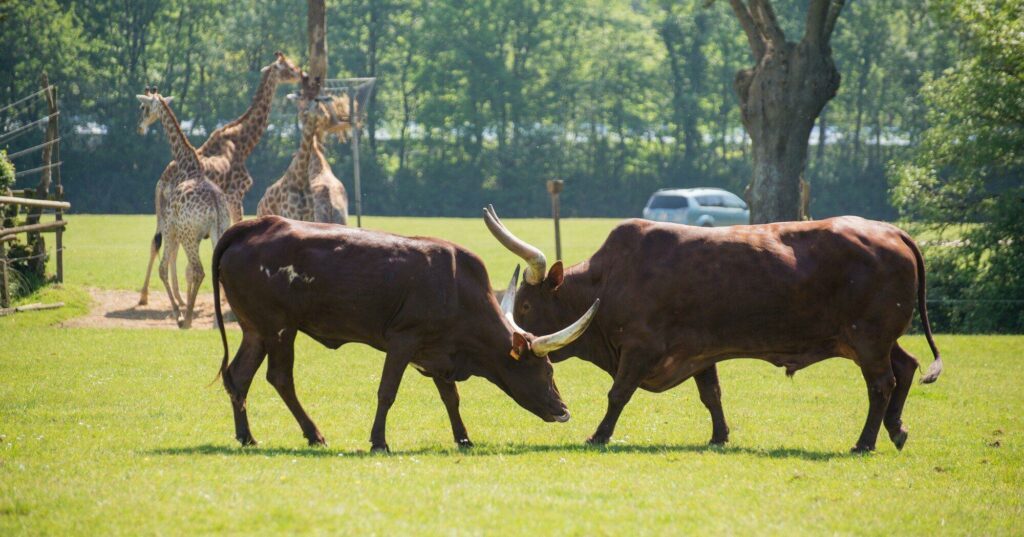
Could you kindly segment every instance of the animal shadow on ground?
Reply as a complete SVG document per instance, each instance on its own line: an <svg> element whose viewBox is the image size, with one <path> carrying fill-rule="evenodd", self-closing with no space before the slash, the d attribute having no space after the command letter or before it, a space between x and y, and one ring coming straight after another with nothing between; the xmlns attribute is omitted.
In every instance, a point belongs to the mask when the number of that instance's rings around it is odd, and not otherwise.
<svg viewBox="0 0 1024 537"><path fill-rule="evenodd" d="M356 458L386 456L455 456L462 457L513 456L537 453L600 453L608 455L627 454L663 455L679 453L734 455L747 455L775 459L796 459L825 462L830 460L862 456L845 450L837 451L821 451L781 447L761 449L757 448L730 446L722 447L703 444L685 444L675 445L665 444L592 446L583 444L526 444L516 443L494 444L477 444L474 448L464 449L437 445L426 447L393 450L388 454L372 453L367 450L345 450L326 447L243 447L208 443L192 446L162 448L146 451L147 455L215 455L252 456L259 457L278 456L301 457L352 457Z"/></svg>

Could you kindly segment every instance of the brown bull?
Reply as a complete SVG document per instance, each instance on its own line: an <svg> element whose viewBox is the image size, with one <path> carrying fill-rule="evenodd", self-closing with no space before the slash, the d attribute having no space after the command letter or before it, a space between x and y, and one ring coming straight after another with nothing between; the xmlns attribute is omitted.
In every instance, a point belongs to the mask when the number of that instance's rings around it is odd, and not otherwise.
<svg viewBox="0 0 1024 537"><path fill-rule="evenodd" d="M570 417L556 387L548 354L570 343L584 331L594 315L597 305L563 330L540 338L514 331L494 297L484 265L476 255L452 243L432 238L411 238L329 224L306 223L271 216L242 222L230 228L216 246L212 263L216 313L224 347L221 375L232 402L237 439L244 445L254 444L244 406L253 375L269 354L267 377L293 414L310 444L324 444L323 436L297 400L293 378L294 340L299 330L333 350L348 342L364 343L386 352L371 437L372 449L386 451L385 421L408 363L433 380L448 412L456 442L461 446L472 446L458 410L459 398L455 383L475 374L490 380L522 406L547 421L565 422ZM229 368L227 342L222 320L218 280L242 328L242 342Z"/></svg>
<svg viewBox="0 0 1024 537"><path fill-rule="evenodd" d="M575 355L596 364L614 377L606 415L588 442L602 444L609 441L621 411L638 388L661 393L694 376L703 403L710 411L713 423L712 443L726 443L729 432L721 405L716 363L730 358L760 358L793 373L818 361L837 356L851 359L860 367L868 389L869 415L853 451L873 451L882 421L896 447L901 449L908 437L900 418L918 361L896 343L910 324L916 302L935 360L921 382L934 382L943 368L932 336L925 305L925 269L921 253L906 232L888 224L849 216L817 221L720 228L703 228L630 219L617 226L592 258L565 269L559 260L547 271L543 253L509 233L490 207L486 209L485 223L500 242L529 263L522 286L502 302L514 305L514 317L525 330L541 332L577 314L598 296L604 304L587 335L551 355L555 363Z"/></svg>

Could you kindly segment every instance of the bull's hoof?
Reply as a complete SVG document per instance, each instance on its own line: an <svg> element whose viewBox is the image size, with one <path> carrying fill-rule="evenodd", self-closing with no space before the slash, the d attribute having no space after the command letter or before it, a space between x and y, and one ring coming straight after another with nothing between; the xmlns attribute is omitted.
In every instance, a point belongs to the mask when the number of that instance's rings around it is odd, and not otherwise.
<svg viewBox="0 0 1024 537"><path fill-rule="evenodd" d="M326 447L327 444L323 436L318 433L316 437L312 438L307 438L309 446L314 447Z"/></svg>
<svg viewBox="0 0 1024 537"><path fill-rule="evenodd" d="M378 454L386 454L390 453L389 446L385 443L383 444L376 444L371 447L371 453Z"/></svg>
<svg viewBox="0 0 1024 537"><path fill-rule="evenodd" d="M907 440L908 436L908 432L904 429L901 428L897 433L889 435L895 446L898 450L902 450Z"/></svg>
<svg viewBox="0 0 1024 537"><path fill-rule="evenodd" d="M728 442L728 437L718 438L712 437L708 445L714 447L724 447Z"/></svg>
<svg viewBox="0 0 1024 537"><path fill-rule="evenodd" d="M237 439L242 447L248 447L257 446L258 442L250 436L246 437L238 437Z"/></svg>
<svg viewBox="0 0 1024 537"><path fill-rule="evenodd" d="M457 440L457 445L459 449L468 449L474 447L474 444L467 438Z"/></svg>
<svg viewBox="0 0 1024 537"><path fill-rule="evenodd" d="M856 454L866 454L874 451L876 446L870 445L861 445L859 444L851 448L850 452Z"/></svg>
<svg viewBox="0 0 1024 537"><path fill-rule="evenodd" d="M609 443L611 437L595 434L586 440L586 444L591 445L605 445Z"/></svg>

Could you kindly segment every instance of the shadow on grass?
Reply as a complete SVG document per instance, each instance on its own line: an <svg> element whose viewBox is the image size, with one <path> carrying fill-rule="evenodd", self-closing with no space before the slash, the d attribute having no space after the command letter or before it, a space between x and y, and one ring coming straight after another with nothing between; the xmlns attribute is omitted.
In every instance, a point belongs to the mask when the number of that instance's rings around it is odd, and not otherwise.
<svg viewBox="0 0 1024 537"><path fill-rule="evenodd" d="M824 461L864 456L846 451L817 451L798 448L769 448L763 449L729 446L723 447L704 445L675 445L661 444L639 445L618 444L605 446L592 446L584 444L527 444L509 443L505 444L481 444L469 449L463 449L434 446L403 450L392 450L390 454L372 453L367 450L343 450L326 447L243 447L227 445L203 444L199 445L156 449L145 452L150 455L191 456L195 455L248 456L261 457L278 456L301 457L353 457L357 458L374 457L429 455L465 457L513 456L540 453L582 454L591 453L608 455L625 454L667 455L681 453L731 455L747 455L775 459L797 459L813 461Z"/></svg>

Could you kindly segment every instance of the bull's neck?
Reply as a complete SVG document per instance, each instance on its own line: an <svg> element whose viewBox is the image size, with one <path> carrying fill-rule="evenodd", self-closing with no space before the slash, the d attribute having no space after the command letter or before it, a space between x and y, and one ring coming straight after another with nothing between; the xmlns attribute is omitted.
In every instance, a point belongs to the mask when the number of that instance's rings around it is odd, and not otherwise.
<svg viewBox="0 0 1024 537"><path fill-rule="evenodd" d="M235 142L236 148L236 157L244 160L254 149L260 140L267 127L272 102L279 80L276 70L271 66L263 72L257 91L250 106L243 115L238 118L240 128L238 137Z"/></svg>
<svg viewBox="0 0 1024 537"><path fill-rule="evenodd" d="M555 331L576 321L591 307L596 299L600 298L600 283L595 284L589 269L589 263L583 262L565 269L563 282L559 287L554 298L559 316L555 326L547 327L549 332ZM603 320L609 317L608 312L601 310L608 305L602 304L598 309L595 319L584 333L573 343L553 354L558 361L574 356L578 356L586 361L591 362L614 375L612 358L605 334Z"/></svg>
<svg viewBox="0 0 1024 537"><path fill-rule="evenodd" d="M180 179L189 178L202 173L202 168L196 151L182 131L178 120L165 100L161 97L159 101L161 107L160 119L177 165L182 172L174 176Z"/></svg>

